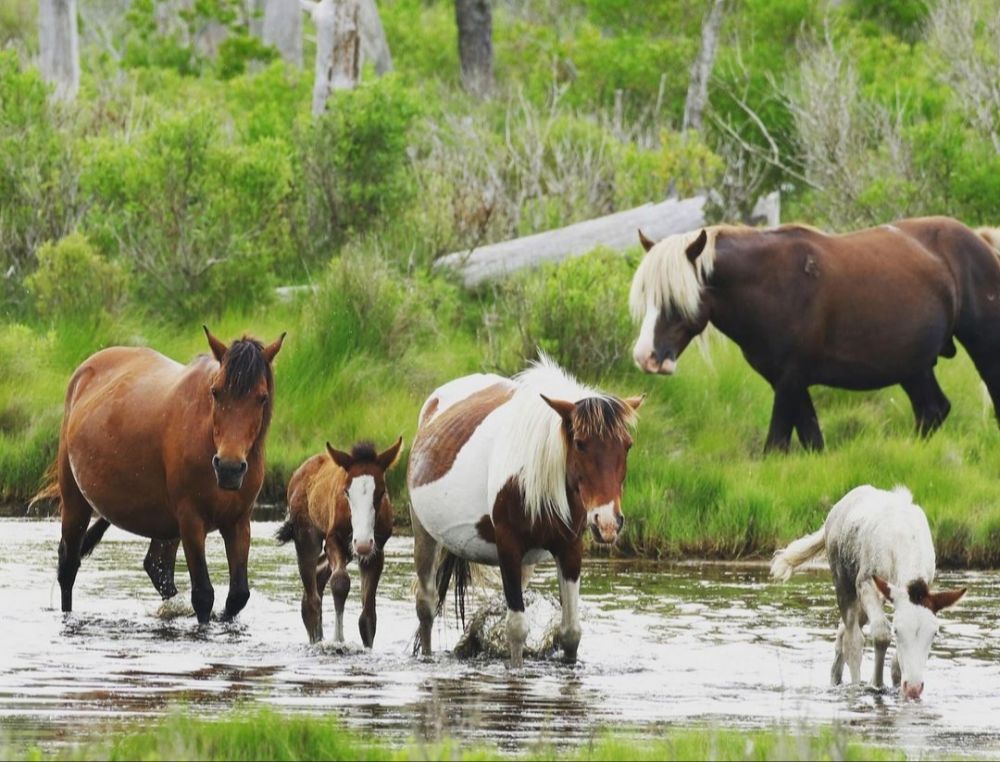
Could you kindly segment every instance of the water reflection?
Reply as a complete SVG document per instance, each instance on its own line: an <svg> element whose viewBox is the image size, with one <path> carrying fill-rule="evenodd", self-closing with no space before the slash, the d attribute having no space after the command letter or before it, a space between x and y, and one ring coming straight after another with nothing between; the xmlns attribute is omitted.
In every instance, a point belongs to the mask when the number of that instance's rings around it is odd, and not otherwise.
<svg viewBox="0 0 1000 762"><path fill-rule="evenodd" d="M522 672L511 673L498 661L461 662L442 651L425 660L409 655L416 622L410 590L410 543L404 539L391 540L381 591L375 651L362 650L356 624L360 608L356 581L344 620L348 646L308 645L299 615L300 590L293 551L272 544L273 523L254 525L250 604L237 621L199 626L190 615L182 558L177 578L184 581L178 601L163 607L141 569L146 543L113 529L79 572L73 614L64 615L54 607L54 552L59 533L57 522L0 520L5 552L0 559L0 610L4 611L0 680L0 725L9 738L56 743L75 740L85 718L110 723L158 716L182 701L207 717L250 702L319 714L331 713L392 743L444 737L483 740L513 750L538 739L561 747L584 742L602 727L653 735L670 725L720 724L732 727L833 722L848 725L873 742L902 745L916 753L957 752L1000 753L1000 737L993 720L1000 715L1000 645L996 603L1000 585L987 573L942 574L941 585L969 585L970 592L962 606L942 616L943 627L929 663L924 701L901 703L896 692L827 685L836 621L831 584L822 569L783 587L768 584L762 567L593 561L584 567L581 662L568 666L557 660L530 663ZM219 602L225 599L226 564L220 539L212 536L208 550ZM435 626L434 641L448 649L459 637L451 617ZM534 584L555 593L553 569L538 569ZM332 631L332 602L327 601L327 632ZM870 649L862 669L871 673Z"/></svg>

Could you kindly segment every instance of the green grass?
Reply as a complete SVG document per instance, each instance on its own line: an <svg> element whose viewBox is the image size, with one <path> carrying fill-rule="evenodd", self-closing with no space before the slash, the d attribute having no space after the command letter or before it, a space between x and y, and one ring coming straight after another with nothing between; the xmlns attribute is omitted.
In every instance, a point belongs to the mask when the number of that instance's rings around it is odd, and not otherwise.
<svg viewBox="0 0 1000 762"><path fill-rule="evenodd" d="M707 356L692 347L681 359L676 377L649 377L621 362L603 377L586 379L617 395L646 392L624 496L626 531L615 552L674 558L693 555L720 558L764 557L776 546L819 527L829 507L851 488L865 482L886 488L905 483L928 514L942 566L1000 567L1000 505L995 501L996 476L1000 469L1000 433L982 383L966 354L939 363L939 378L954 407L943 428L928 440L916 437L909 402L898 386L869 394L815 388L814 399L828 447L822 454L804 452L796 443L788 455L761 455L773 397L767 384L749 368L736 347L722 337L712 337ZM264 499L281 500L288 477L308 455L321 451L326 439L343 448L362 437L385 447L401 434L411 443L420 406L435 386L460 375L483 370L513 371L521 366L522 341L510 319L487 330L487 314L497 310L487 295L463 295L440 278L395 285L391 273L371 280L345 278L323 286L316 295L254 311L231 311L210 325L216 334L230 340L246 331L269 341L285 329L289 336L276 363L276 410L268 444L268 473ZM24 501L34 492L56 448L65 385L74 367L91 352L112 343L146 344L184 362L207 348L199 325L165 326L128 313L112 325L84 326L68 323L45 329L14 324L0 325L0 501ZM400 524L406 520L405 457L388 482Z"/></svg>
<svg viewBox="0 0 1000 762"><path fill-rule="evenodd" d="M785 728L745 732L716 729L665 729L655 738L639 741L603 734L578 749L563 752L541 744L517 755L502 754L493 748L450 741L428 744L412 741L399 750L346 729L335 719L284 716L263 710L217 721L197 720L178 713L146 730L117 735L110 741L86 743L51 755L34 748L20 758L80 760L89 759L127 760L292 760L315 759L344 760L470 760L501 759L592 760L901 760L907 758L899 751L860 744L841 729L821 728L795 733Z"/></svg>

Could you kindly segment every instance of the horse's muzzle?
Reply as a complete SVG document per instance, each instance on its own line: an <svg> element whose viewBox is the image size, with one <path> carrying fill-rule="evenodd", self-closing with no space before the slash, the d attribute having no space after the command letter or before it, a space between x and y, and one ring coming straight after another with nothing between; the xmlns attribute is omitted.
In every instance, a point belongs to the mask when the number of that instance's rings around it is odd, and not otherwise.
<svg viewBox="0 0 1000 762"><path fill-rule="evenodd" d="M242 485L243 479L248 469L248 465L246 460L233 461L221 459L218 455L214 455L212 462L220 489L227 490L239 490Z"/></svg>
<svg viewBox="0 0 1000 762"><path fill-rule="evenodd" d="M602 544L614 544L624 523L624 517L620 514L611 512L607 507L602 507L588 512L588 523L595 541Z"/></svg>
<svg viewBox="0 0 1000 762"><path fill-rule="evenodd" d="M918 699L921 695L925 684L922 682L918 684L911 684L904 681L902 685L902 692L905 699L912 700Z"/></svg>
<svg viewBox="0 0 1000 762"><path fill-rule="evenodd" d="M655 354L651 354L644 360L636 359L637 366L643 371L650 374L671 375L676 371L676 360L672 358L665 358L661 361L658 360Z"/></svg>

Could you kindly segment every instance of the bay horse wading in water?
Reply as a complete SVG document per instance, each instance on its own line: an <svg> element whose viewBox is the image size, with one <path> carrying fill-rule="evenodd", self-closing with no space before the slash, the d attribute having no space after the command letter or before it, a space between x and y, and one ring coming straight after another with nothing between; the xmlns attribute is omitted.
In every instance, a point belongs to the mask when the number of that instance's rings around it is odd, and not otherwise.
<svg viewBox="0 0 1000 762"><path fill-rule="evenodd" d="M845 235L828 235L808 227L792 225L769 229L717 226L652 242L638 234L647 252L632 281L629 309L642 326L633 351L635 363L647 373L671 374L687 344L711 323L739 346L750 365L772 385L775 397L765 450L787 450L794 428L804 448L821 450L824 442L809 392L811 384L866 391L900 383L910 399L920 434L929 435L945 420L951 408L933 373L937 358L955 356L955 337L965 346L1000 413L1000 264L997 253L982 237L952 218L934 217L905 220Z"/></svg>
<svg viewBox="0 0 1000 762"><path fill-rule="evenodd" d="M247 565L250 542L250 512L264 477L264 444L273 410L274 384L271 365L281 347L285 334L268 346L246 336L227 346L204 328L211 352L184 366L148 348L114 347L95 353L76 369L68 385L53 480L35 499L57 498L60 503L62 530L58 568L63 612L72 611L72 590L81 560L99 541L110 524L153 540L144 567L164 599L176 594L172 576L178 543L182 543L192 583L191 601L199 622L208 622L215 601L205 557L205 534L217 528L225 541L231 583L223 616L229 620L243 609L249 597ZM94 511L99 516L89 531L87 525Z"/></svg>
<svg viewBox="0 0 1000 762"><path fill-rule="evenodd" d="M562 614L559 638L566 659L575 660L581 635L579 616L579 586L585 529L589 526L597 543L614 543L623 525L621 499L632 429L642 397L620 399L583 386L543 355L533 366L511 379L491 374L475 374L452 381L434 391L422 407L408 468L416 573L416 608L419 621L419 644L423 654L430 655L432 623L445 598L453 573L460 598L471 562L499 566L508 609L507 626L511 667L522 666L527 629L522 583L536 563L551 556L556 559Z"/></svg>
<svg viewBox="0 0 1000 762"><path fill-rule="evenodd" d="M889 644L895 635L896 649L892 667L893 682L907 699L919 698L924 688L924 673L932 642L938 631L937 612L959 601L966 589L930 592L936 565L934 547L924 511L913 502L910 492L901 486L889 492L866 485L851 490L830 511L822 529L795 541L775 554L771 567L771 576L785 582L797 567L826 551L834 582L841 621L838 630L831 676L833 685L841 684L845 660L854 683L860 682L860 670L865 641L862 627L868 622L875 649L873 686L883 688L884 661ZM890 601L895 609L891 626L883 611L883 599Z"/></svg>
<svg viewBox="0 0 1000 762"><path fill-rule="evenodd" d="M329 581L334 599L336 617L335 640L343 643L343 614L351 580L345 567L356 556L360 568L363 608L359 620L360 634L365 647L372 648L376 629L376 594L384 563L383 549L392 533L393 509L386 489L385 474L398 461L404 441L400 439L380 454L370 442L357 443L350 452L337 450L327 443L326 452L309 457L294 473L287 489L289 517L276 536L281 544L294 540L300 574L304 589L301 608L303 621L311 643L322 640L322 594Z"/></svg>

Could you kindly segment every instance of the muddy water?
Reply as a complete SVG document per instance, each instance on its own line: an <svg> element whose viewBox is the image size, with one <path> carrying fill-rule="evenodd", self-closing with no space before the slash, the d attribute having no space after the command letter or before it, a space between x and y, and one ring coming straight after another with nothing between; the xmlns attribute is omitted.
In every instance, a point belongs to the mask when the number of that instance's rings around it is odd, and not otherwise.
<svg viewBox="0 0 1000 762"><path fill-rule="evenodd" d="M269 540L277 524L256 523L251 561L251 600L237 622L199 627L190 616L168 618L141 568L145 542L113 529L81 570L75 592L76 612L61 614L54 567L59 524L52 521L0 520L0 734L10 744L80 741L82 729L140 721L176 709L212 717L240 703L271 706L283 711L335 715L392 743L449 736L518 748L528 739L572 746L605 727L642 735L660 733L664 725L744 727L840 723L869 740L931 755L936 751L1000 754L1000 584L992 573L942 573L939 582L971 587L963 607L947 614L929 663L924 700L902 703L893 692L827 687L835 621L829 575L822 570L806 573L782 588L766 582L764 568L589 561L584 565L581 661L572 667L553 661L532 663L516 674L497 661L460 662L443 652L426 661L409 654L416 621L411 596L410 540L392 539L380 593L378 632L373 652L360 650L356 576L344 623L350 650L307 645L299 614L299 588L293 550ZM226 577L222 543L216 535L208 543L219 608L225 599ZM437 643L452 646L459 635L451 616L434 631ZM555 592L553 570L540 567L534 585ZM181 559L178 570L181 600L188 589ZM326 633L332 634L332 600L326 599ZM870 650L862 669L870 674Z"/></svg>

